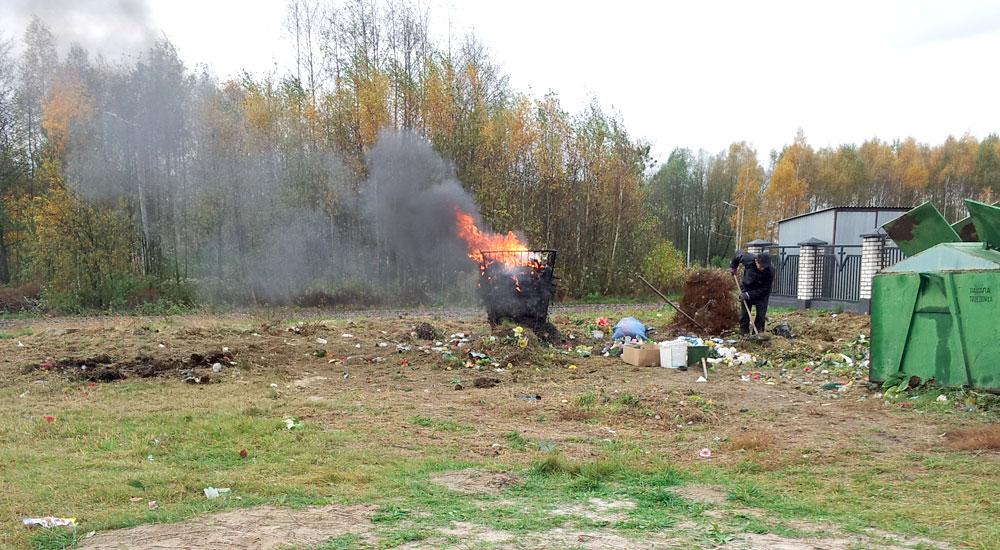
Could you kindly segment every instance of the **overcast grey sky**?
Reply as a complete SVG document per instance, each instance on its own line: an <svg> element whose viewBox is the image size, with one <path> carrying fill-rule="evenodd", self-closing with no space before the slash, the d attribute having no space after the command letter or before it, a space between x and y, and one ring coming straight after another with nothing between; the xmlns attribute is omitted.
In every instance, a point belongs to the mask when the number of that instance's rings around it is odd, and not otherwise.
<svg viewBox="0 0 1000 550"><path fill-rule="evenodd" d="M473 29L510 76L512 85L537 97L552 89L570 111L578 111L594 97L607 109L619 112L632 134L650 141L655 157L663 162L676 145L717 152L736 140L754 143L764 163L770 150L791 142L799 126L814 147L861 141L876 136L888 140L912 136L931 145L967 131L980 138L1000 130L1000 74L995 63L1000 47L1000 1L836 1L681 2L504 0L490 2L431 0L432 34L443 41L450 21L455 35ZM284 0L0 0L0 30L19 39L31 11L45 19L57 35L114 58L163 34L171 38L190 67L204 62L223 78L245 68L256 74L291 66L289 46L281 40Z"/></svg>

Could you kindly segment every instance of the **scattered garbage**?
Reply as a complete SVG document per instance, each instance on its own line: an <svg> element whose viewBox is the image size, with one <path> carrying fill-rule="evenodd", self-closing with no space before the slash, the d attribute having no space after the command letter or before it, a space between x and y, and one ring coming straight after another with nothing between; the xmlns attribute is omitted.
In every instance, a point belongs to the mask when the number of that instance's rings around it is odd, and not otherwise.
<svg viewBox="0 0 1000 550"><path fill-rule="evenodd" d="M590 329L591 335L594 339L601 340L605 337L606 332L610 326L609 320L605 317L597 317L594 322L588 325L588 331Z"/></svg>
<svg viewBox="0 0 1000 550"><path fill-rule="evenodd" d="M39 527L46 528L70 526L76 526L76 518L63 518L46 516L41 518L23 518L22 521L25 526L32 527Z"/></svg>
<svg viewBox="0 0 1000 550"><path fill-rule="evenodd" d="M204 493L207 499L212 500L226 494L230 493L231 489L229 488L215 488L211 486L203 489Z"/></svg>
<svg viewBox="0 0 1000 550"><path fill-rule="evenodd" d="M695 381L700 383L703 382L707 382L707 379L703 376L699 376L697 380Z"/></svg>
<svg viewBox="0 0 1000 550"><path fill-rule="evenodd" d="M522 401L534 402L539 401L542 399L541 395L537 394L535 395L531 395L521 396L517 398L517 400Z"/></svg>
<svg viewBox="0 0 1000 550"><path fill-rule="evenodd" d="M242 449L241 451L240 449L239 456L242 458L247 458L248 454L246 450L244 449Z"/></svg>
<svg viewBox="0 0 1000 550"><path fill-rule="evenodd" d="M287 429L291 430L292 429L298 428L302 426L302 424L297 418L293 417L283 419Z"/></svg>
<svg viewBox="0 0 1000 550"><path fill-rule="evenodd" d="M554 441L551 440L547 442L539 442L539 450L543 452L550 452L555 451L556 446Z"/></svg>
<svg viewBox="0 0 1000 550"><path fill-rule="evenodd" d="M948 400L947 396L943 395L939 395L936 399L936 401L941 402L947 402Z"/></svg>
<svg viewBox="0 0 1000 550"><path fill-rule="evenodd" d="M646 340L647 327L640 321L633 317L624 317L614 326L612 337L615 341L629 337Z"/></svg>
<svg viewBox="0 0 1000 550"><path fill-rule="evenodd" d="M51 416L45 416L41 417L47 422L53 422L56 420L55 417Z"/></svg>
<svg viewBox="0 0 1000 550"><path fill-rule="evenodd" d="M787 322L783 321L772 328L771 332L778 336L786 338L792 338L793 336L790 327Z"/></svg>
<svg viewBox="0 0 1000 550"><path fill-rule="evenodd" d="M702 458L709 458L713 455L712 454L711 450L708 448L704 448L699 452L699 456Z"/></svg>
<svg viewBox="0 0 1000 550"><path fill-rule="evenodd" d="M342 336L342 338L352 338L354 337L353 334L347 333L343 333ZM325 341L321 343L326 343Z"/></svg>
<svg viewBox="0 0 1000 550"><path fill-rule="evenodd" d="M213 372L217 373L221 372L222 368L222 364L217 362L212 365Z"/></svg>
<svg viewBox="0 0 1000 550"><path fill-rule="evenodd" d="M316 343L321 344L327 344L328 342L326 339L322 338L317 338L316 341Z"/></svg>
<svg viewBox="0 0 1000 550"><path fill-rule="evenodd" d="M148 504L148 509L151 510L155 510L159 508L158 502L156 501L149 501Z"/></svg>
<svg viewBox="0 0 1000 550"><path fill-rule="evenodd" d="M624 362L632 365L641 367L661 365L661 357L662 351L652 344L630 344L624 346L621 356Z"/></svg>
<svg viewBox="0 0 1000 550"><path fill-rule="evenodd" d="M433 340L436 335L436 331L433 326L426 322L423 322L418 325L414 327L415 336L423 340Z"/></svg>

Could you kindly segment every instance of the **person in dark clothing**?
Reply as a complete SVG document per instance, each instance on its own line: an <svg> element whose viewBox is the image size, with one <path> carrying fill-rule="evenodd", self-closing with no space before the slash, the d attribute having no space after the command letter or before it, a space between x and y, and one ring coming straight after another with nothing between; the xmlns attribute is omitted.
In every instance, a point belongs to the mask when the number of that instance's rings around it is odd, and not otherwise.
<svg viewBox="0 0 1000 550"><path fill-rule="evenodd" d="M766 315L774 274L769 255L765 252L754 254L748 252L740 251L732 258L729 272L735 275L740 264L744 265L744 272L739 296L739 300L756 309L754 324L758 333L764 332L765 327ZM747 307L740 307L740 336L747 335L750 331L750 317Z"/></svg>

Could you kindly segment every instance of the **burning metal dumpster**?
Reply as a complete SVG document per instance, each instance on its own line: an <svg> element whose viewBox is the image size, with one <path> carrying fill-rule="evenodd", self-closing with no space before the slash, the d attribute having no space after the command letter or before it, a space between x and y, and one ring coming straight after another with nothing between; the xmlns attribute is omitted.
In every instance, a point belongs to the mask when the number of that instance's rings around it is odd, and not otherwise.
<svg viewBox="0 0 1000 550"><path fill-rule="evenodd" d="M548 309L554 293L553 269L556 255L556 250L522 250L506 251L480 251L482 260L480 264L481 278L479 283L480 293L484 301L490 323L493 327L505 319L534 328L546 326Z"/></svg>
<svg viewBox="0 0 1000 550"><path fill-rule="evenodd" d="M542 339L552 343L560 338L555 326L547 322L548 309L555 290L553 269L557 251L548 249L530 250L515 233L497 234L483 231L476 225L474 216L455 207L457 236L467 243L468 257L476 261L480 269L479 289L492 327L506 320L529 327Z"/></svg>
<svg viewBox="0 0 1000 550"><path fill-rule="evenodd" d="M1000 390L1000 253L1000 208L967 199L967 204L975 231L966 230L960 236L932 205L924 204L883 227L909 257L875 276L873 282L870 381L881 382L898 372L928 380L932 378L941 386L967 386L996 392ZM965 242L973 233L982 242Z"/></svg>

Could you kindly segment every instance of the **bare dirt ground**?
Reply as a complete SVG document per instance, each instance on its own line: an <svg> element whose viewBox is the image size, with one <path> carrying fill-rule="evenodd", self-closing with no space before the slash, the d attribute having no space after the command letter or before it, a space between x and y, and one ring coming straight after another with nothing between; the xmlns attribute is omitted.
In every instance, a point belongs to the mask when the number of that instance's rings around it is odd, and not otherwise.
<svg viewBox="0 0 1000 550"><path fill-rule="evenodd" d="M159 318L130 317L30 319L7 322L6 330L30 330L32 334L0 341L0 372L6 380L55 374L67 380L97 385L139 379L230 385L235 392L249 385L274 384L277 392L293 395L308 403L338 403L346 399L382 411L363 420L390 452L400 456L420 456L420 444L448 445L455 449L455 459L473 462L508 456L523 462L508 442L511 431L531 441L549 442L569 459L587 460L600 456L594 441L644 441L645 452L673 458L679 464L709 461L725 468L741 463L752 450L768 468L781 468L807 456L813 461L837 463L846 440L859 439L895 456L940 445L942 428L937 422L886 413L891 405L874 397L864 384L865 370L841 371L818 364L823 356L868 333L868 317L848 314L838 316L791 313L774 316L788 322L798 337L739 347L762 360L745 366L720 366L699 383L700 369L682 370L630 366L613 357L600 357L600 343L587 339L581 313L614 314L615 306L555 308L550 318L570 340L565 347L517 346L506 331L490 331L478 310L356 312L293 325L283 313ZM332 505L293 510L265 507L227 511L183 523L149 525L97 534L84 540L78 548L311 548L334 536L357 534L361 543L376 544L370 519L374 506ZM401 548L472 547L511 548L685 548L693 526L680 523L674 532L652 533L638 540L606 528L556 530L521 536L458 521L431 538L408 543ZM801 523L798 531L826 533L820 539L753 533L713 547L723 549L836 550L948 545L904 539L893 542L880 535L843 535L834 525ZM516 474L465 470L440 473L430 480L462 493L496 495L521 480ZM611 523L637 504L598 499L554 511ZM724 505L726 492L708 485L677 488L680 498L709 505ZM342 422L342 410L311 407L299 411L301 421L334 425ZM441 430L400 421L414 416L453 420L470 429ZM589 395L595 404L624 403L594 421L595 414L580 397ZM431 341L415 337L416 326L427 321L437 331ZM575 349L582 344L593 346L592 357L582 357ZM829 381L847 384L836 391L818 389ZM700 458L699 449L713 447L712 458ZM719 514L753 513L731 508Z"/></svg>

